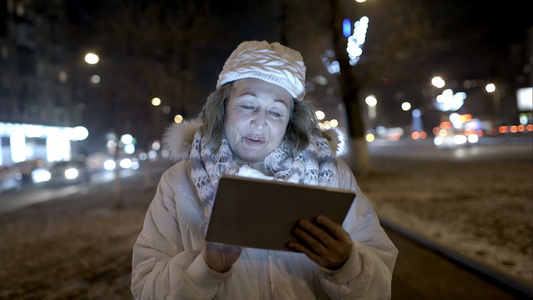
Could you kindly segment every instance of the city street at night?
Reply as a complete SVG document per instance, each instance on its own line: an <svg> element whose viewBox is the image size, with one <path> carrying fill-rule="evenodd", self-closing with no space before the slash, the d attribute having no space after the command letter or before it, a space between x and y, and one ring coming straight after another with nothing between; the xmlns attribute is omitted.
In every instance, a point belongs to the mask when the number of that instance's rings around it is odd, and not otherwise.
<svg viewBox="0 0 533 300"><path fill-rule="evenodd" d="M22 209L25 207L48 201L71 196L72 195L80 193L87 193L91 190L97 189L101 185L113 181L115 174L111 171L94 173L92 174L89 182L75 185L53 186L45 186L44 184L34 185L30 183L26 185L18 192L12 191L0 196L0 215L5 214ZM121 178L125 178L134 175L135 171L131 170L121 170L120 174Z"/></svg>
<svg viewBox="0 0 533 300"><path fill-rule="evenodd" d="M306 299L533 299L533 22L528 1L501 3L484 1L370 0L133 0L0 0L0 300L79 299ZM266 233L250 223L292 227L286 248L300 253L288 253L239 242L210 240L218 219L233 226L220 235L241 237L241 229L251 230L251 238L266 241L289 229ZM235 204L227 205L230 216L217 218L224 198L257 208L266 220ZM335 195L348 195L338 219L323 208L334 209ZM236 175L242 184L224 194L223 177ZM246 189L247 179L272 180L267 188ZM302 214L292 223L282 221L282 212ZM271 187L295 183L306 186L287 187L288 196ZM315 187L328 194L300 192Z"/></svg>
<svg viewBox="0 0 533 300"><path fill-rule="evenodd" d="M517 290L491 277L494 273L502 274L502 269L488 268L494 272L486 275L431 248L419 241L428 240L437 244L451 240L468 240L468 228L463 232L453 232L460 227L451 219L443 223L430 209L439 210L446 219L450 217L448 208L442 206L442 201L433 204L419 202L417 211L411 208L413 204L406 196L411 195L416 201L429 200L439 194L458 209L464 209L461 219L474 221L469 226L492 226L496 223L474 223L497 203L489 203L496 198L485 199L485 204L476 211L465 209L465 205L488 193L508 194L515 205L519 205L521 196L526 202L517 215L502 215L498 221L504 226L514 221L506 218L531 218L530 196L533 186L530 178L504 180L509 186L505 190L500 186L489 187L496 174L504 176L517 172L516 176L532 174L532 143L512 145L478 145L481 154L495 147L499 150L497 157L491 154L483 158L484 163L453 159L448 153L411 141L382 145L370 145L374 166L373 174L357 179L363 190L370 198L400 253L393 277L393 299L521 299L525 290ZM78 193L45 202L0 216L0 229L3 233L0 243L1 263L4 267L0 273L0 299L50 298L129 299L129 278L131 270L131 246L141 228L144 215L154 193L155 185L145 189L142 169L123 179L124 208L115 208L111 182L80 190ZM504 228L478 228L478 244L491 244L489 235L504 235L500 238L521 238L507 235L520 234L525 241L525 265L531 266L530 226L523 231L510 231ZM435 223L433 227L442 231L433 239L419 228L409 228L409 222L395 222L399 220L416 220L427 225L427 216ZM486 191L472 191L467 188L470 183L464 181L465 176L456 174L457 169L464 173L475 172L475 180L486 186ZM499 257L495 251L514 251L516 246L509 244L510 248L486 248L485 258ZM502 265L508 271L506 276L520 273L520 260ZM163 163L152 169L152 183L156 183L162 171L168 164ZM425 186L415 192L406 180L414 185L418 182ZM4 201L10 196L18 198L22 191L2 195ZM453 186L441 178L456 177ZM449 244L439 244L447 249L462 250ZM405 205L391 208L399 199ZM398 228L407 229L409 235L397 231ZM529 277L525 276L518 282L523 283ZM477 243L470 239L470 247ZM403 207L403 215L397 216ZM469 256L467 252L458 254Z"/></svg>

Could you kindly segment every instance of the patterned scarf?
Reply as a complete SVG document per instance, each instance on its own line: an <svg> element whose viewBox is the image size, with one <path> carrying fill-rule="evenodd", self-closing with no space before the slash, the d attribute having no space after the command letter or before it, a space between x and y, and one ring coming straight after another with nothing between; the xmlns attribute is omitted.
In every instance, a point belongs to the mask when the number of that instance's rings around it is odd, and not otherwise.
<svg viewBox="0 0 533 300"><path fill-rule="evenodd" d="M305 150L294 157L290 156L288 150L282 145L270 153L264 160L259 170L254 170L246 165L241 166L234 160L234 155L229 146L227 140L223 137L221 145L216 151L209 150L202 141L202 135L200 130L196 132L189 156L191 164L191 175L199 197L205 206L206 210L210 213L219 179L222 174L274 179L294 183L325 186L335 176L336 160L329 147L328 141L324 138L315 137ZM256 176L252 176L250 172L255 172Z"/></svg>

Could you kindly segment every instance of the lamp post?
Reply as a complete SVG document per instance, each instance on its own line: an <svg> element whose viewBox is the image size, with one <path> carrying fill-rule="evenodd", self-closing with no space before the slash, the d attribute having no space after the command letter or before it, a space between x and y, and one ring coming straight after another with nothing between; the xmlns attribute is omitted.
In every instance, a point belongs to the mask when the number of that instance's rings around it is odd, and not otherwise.
<svg viewBox="0 0 533 300"><path fill-rule="evenodd" d="M368 111L369 117L372 121L373 120L376 118L376 110L377 100L375 96L374 95L370 95L365 98L365 102L368 106L369 110Z"/></svg>
<svg viewBox="0 0 533 300"><path fill-rule="evenodd" d="M376 110L377 102L378 102L376 97L373 95L368 95L365 99L365 103L367 104L368 108L368 114L370 126L370 128L374 128L374 121L376 118L377 114Z"/></svg>
<svg viewBox="0 0 533 300"><path fill-rule="evenodd" d="M486 85L485 89L490 95L491 93L493 97L494 113L495 122L498 126L499 125L500 113L500 97L499 90L494 83L490 83Z"/></svg>
<svg viewBox="0 0 533 300"><path fill-rule="evenodd" d="M98 55L94 53L90 52L89 52L85 54L84 59L85 62L90 65L95 65L99 63L100 59ZM99 84L101 79L100 76L96 74L92 74L90 78L90 82L93 84Z"/></svg>

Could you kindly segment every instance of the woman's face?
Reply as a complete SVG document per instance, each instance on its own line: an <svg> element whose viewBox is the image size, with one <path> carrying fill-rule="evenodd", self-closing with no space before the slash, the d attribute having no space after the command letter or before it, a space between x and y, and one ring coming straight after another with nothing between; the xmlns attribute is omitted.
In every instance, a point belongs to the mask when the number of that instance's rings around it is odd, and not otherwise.
<svg viewBox="0 0 533 300"><path fill-rule="evenodd" d="M247 162L260 162L272 151L278 147L282 141L291 115L292 103L292 96L284 89L278 86L259 79L251 78L246 78L235 82L226 106L226 116L224 132L230 147L238 159Z"/></svg>

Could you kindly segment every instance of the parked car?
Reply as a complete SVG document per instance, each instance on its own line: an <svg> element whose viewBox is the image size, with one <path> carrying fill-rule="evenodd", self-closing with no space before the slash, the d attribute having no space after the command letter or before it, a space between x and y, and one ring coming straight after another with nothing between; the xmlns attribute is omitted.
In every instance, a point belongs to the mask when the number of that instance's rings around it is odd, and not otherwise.
<svg viewBox="0 0 533 300"><path fill-rule="evenodd" d="M44 167L45 163L46 162L42 159L30 159L14 164L14 165L20 172L22 174L22 178L24 183L31 182L32 180L32 172L37 169L40 168Z"/></svg>
<svg viewBox="0 0 533 300"><path fill-rule="evenodd" d="M16 168L5 166L0 166L0 194L6 191L11 190L20 190L22 186L22 175L18 169Z"/></svg>
<svg viewBox="0 0 533 300"><path fill-rule="evenodd" d="M48 185L63 185L84 183L90 181L90 173L85 160L83 159L74 159L72 160L55 162L49 169L37 169L31 174L35 183L40 183L44 182Z"/></svg>
<svg viewBox="0 0 533 300"><path fill-rule="evenodd" d="M93 172L103 171L110 170L109 164L109 160L110 161L114 163L113 159L109 154L102 152L96 152L98 153L93 153L88 155L87 161L87 165L90 171Z"/></svg>

